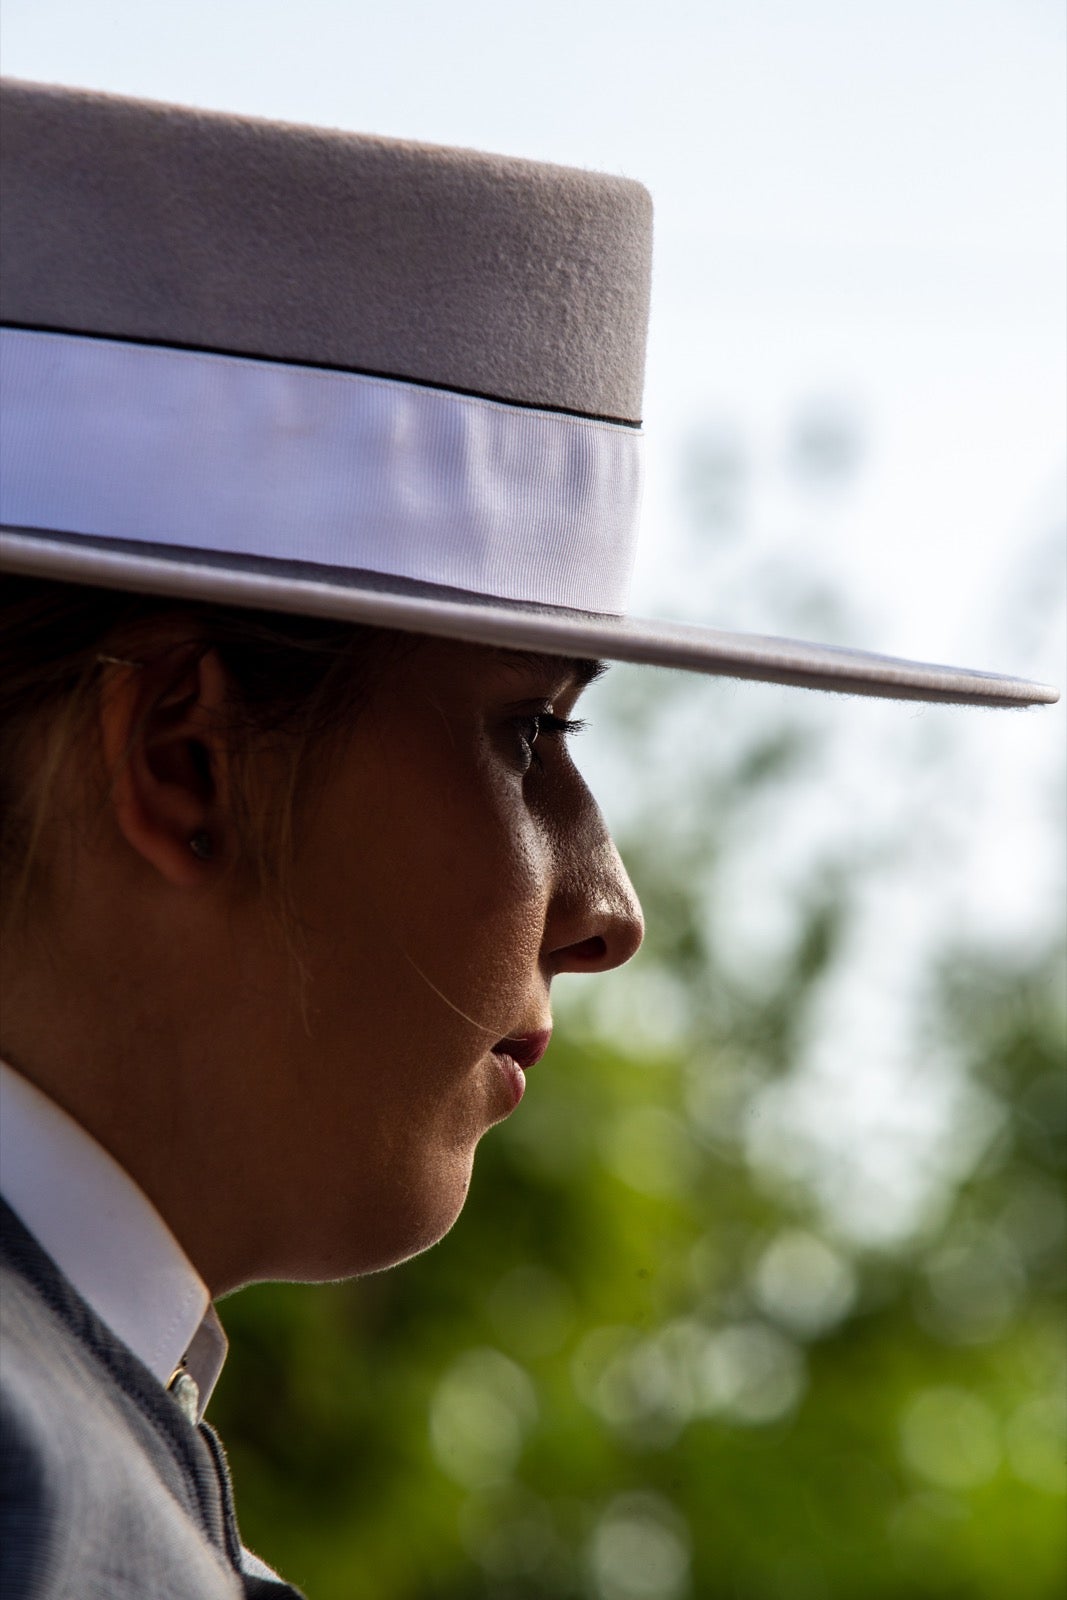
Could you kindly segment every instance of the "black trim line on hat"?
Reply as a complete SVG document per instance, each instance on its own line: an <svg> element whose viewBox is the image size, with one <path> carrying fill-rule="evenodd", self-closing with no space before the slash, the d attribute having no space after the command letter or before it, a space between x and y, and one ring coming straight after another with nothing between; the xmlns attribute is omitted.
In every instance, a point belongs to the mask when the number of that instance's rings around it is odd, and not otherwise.
<svg viewBox="0 0 1067 1600"><path fill-rule="evenodd" d="M210 355L387 380L529 410L552 413L639 430L643 421L587 412L547 402L530 401L395 372L351 366L292 356L279 356L144 336L94 331L4 319L0 326L14 330Z"/></svg>

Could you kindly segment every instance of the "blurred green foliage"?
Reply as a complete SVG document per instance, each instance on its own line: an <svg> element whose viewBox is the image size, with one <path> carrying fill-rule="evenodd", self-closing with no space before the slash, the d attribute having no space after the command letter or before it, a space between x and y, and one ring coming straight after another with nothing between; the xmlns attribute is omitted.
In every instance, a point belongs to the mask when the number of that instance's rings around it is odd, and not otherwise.
<svg viewBox="0 0 1067 1600"><path fill-rule="evenodd" d="M223 1307L233 1349L211 1413L229 1447L246 1541L319 1600L874 1600L927 1595L953 1600L1060 1600L1065 1564L1065 1136L1063 951L1033 951L1024 959L947 949L925 993L922 1027L932 1052L949 1040L966 1112L946 1136L928 1207L903 1236L865 1243L793 1164L758 1156L772 1089L787 1081L847 942L866 864L842 862L814 874L797 908L788 956L741 983L709 913L733 825L765 792L785 789L811 755L810 738L770 729L733 743L684 793L647 786L624 849L648 912L650 939L630 972L565 996L558 1039L518 1113L484 1140L467 1209L450 1236L429 1254L390 1273L338 1287L275 1286L246 1291ZM632 729L646 715L639 694L618 713Z"/></svg>

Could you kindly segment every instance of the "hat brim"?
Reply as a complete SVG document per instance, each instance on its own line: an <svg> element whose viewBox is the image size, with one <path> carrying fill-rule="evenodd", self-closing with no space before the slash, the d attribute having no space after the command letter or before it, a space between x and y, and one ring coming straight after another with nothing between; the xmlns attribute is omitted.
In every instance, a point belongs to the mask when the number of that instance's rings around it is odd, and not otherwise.
<svg viewBox="0 0 1067 1600"><path fill-rule="evenodd" d="M133 542L20 529L2 530L0 568L11 573L188 599L322 617L493 646L585 658L602 658L853 695L995 707L1025 707L1059 701L1056 688L1008 676L897 658L849 648L628 616L616 616L514 602L370 572L156 545L148 549Z"/></svg>

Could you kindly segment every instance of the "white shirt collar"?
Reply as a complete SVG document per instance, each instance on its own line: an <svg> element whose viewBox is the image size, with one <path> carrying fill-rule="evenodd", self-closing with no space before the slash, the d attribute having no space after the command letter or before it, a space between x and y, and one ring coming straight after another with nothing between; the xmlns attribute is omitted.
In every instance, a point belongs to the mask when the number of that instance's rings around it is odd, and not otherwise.
<svg viewBox="0 0 1067 1600"><path fill-rule="evenodd" d="M203 1413L226 1356L226 1339L206 1287L152 1203L114 1158L62 1109L15 1071L0 1061L0 1190L9 1205L93 1310L164 1386L183 1363L199 1389L198 1415Z"/></svg>

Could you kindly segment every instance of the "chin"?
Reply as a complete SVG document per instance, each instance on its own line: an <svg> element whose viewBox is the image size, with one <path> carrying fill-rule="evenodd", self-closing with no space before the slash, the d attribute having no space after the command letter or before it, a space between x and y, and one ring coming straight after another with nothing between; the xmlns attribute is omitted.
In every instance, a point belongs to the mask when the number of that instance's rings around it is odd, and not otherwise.
<svg viewBox="0 0 1067 1600"><path fill-rule="evenodd" d="M327 1242L320 1228L317 1249L296 1251L297 1259L276 1276L287 1281L318 1282L338 1281L381 1272L419 1255L441 1240L450 1230L461 1213L469 1187L474 1151L464 1159L452 1155L442 1170L429 1174L423 1170L406 1183L397 1183L395 1177L371 1197L360 1197L355 1228L349 1213L348 1227L338 1226L340 1236L335 1247L321 1248Z"/></svg>

